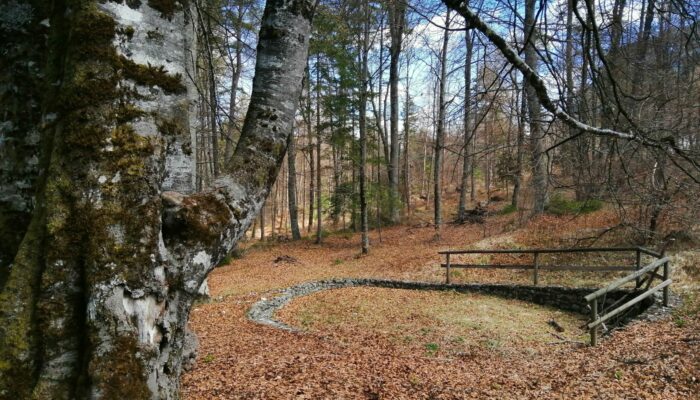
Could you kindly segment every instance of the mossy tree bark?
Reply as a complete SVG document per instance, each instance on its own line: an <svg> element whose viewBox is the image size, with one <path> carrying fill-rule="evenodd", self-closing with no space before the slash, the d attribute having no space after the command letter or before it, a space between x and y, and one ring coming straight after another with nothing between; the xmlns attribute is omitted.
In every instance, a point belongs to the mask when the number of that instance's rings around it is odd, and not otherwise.
<svg viewBox="0 0 700 400"><path fill-rule="evenodd" d="M304 0L269 0L263 16L251 102L238 147L211 189L193 194L194 181L191 131L194 92L186 77L193 52L193 19L187 1L163 0L134 1L64 0L45 2L21 0L14 2L27 17L16 19L16 31L29 33L17 38L16 62L31 62L29 89L21 94L40 106L30 111L10 112L18 98L2 93L0 106L4 112L1 152L10 151L20 161L28 157L4 145L9 138L24 144L38 131L37 145L26 149L37 158L35 170L15 165L2 169L2 195L10 183L26 179L30 187L20 197L29 201L21 238L15 246L1 249L3 260L10 260L0 298L0 398L72 399L77 398L178 398L178 379L186 354L187 314L207 274L228 253L256 217L280 168L292 126L307 55L312 3ZM22 82L22 76L3 67L0 78L14 86ZM0 223L3 234L9 226L3 213ZM9 196L0 197L7 204Z"/></svg>

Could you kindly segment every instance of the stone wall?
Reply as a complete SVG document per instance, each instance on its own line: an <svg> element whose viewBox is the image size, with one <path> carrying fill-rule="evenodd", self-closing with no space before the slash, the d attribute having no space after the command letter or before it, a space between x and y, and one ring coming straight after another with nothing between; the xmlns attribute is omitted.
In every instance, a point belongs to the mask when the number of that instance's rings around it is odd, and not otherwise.
<svg viewBox="0 0 700 400"><path fill-rule="evenodd" d="M274 313L295 298L312 294L320 291L361 286L415 290L456 291L462 293L480 293L531 302L536 304L558 308L567 311L588 315L591 311L583 297L597 290L597 288L571 288L556 286L539 286L496 284L445 284L360 278L345 278L304 283L280 291L278 296L270 298L264 298L256 303L248 310L248 317L253 321L281 329L293 331L297 329L276 320ZM632 309L621 323L644 315L657 301L654 295ZM627 290L615 290L606 296L605 304L610 305L631 292ZM658 306L652 307L658 314Z"/></svg>

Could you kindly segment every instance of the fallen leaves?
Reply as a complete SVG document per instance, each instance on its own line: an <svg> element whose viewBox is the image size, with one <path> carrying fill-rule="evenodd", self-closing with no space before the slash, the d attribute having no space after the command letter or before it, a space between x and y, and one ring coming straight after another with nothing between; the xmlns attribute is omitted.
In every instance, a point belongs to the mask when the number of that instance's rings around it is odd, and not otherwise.
<svg viewBox="0 0 700 400"><path fill-rule="evenodd" d="M383 230L383 243L373 243L371 255L357 258L359 241L330 236L322 246L306 241L279 244L273 247L250 250L243 259L215 271L209 280L215 302L198 305L192 314L190 324L199 337L200 345L197 366L182 377L182 396L187 399L593 399L691 399L700 397L700 351L697 333L700 329L700 321L696 314L684 315L682 325L669 319L658 322L637 322L611 334L596 348L571 344L526 343L515 337L500 337L500 343L459 344L458 334L428 319L417 310L402 310L392 316L388 309L411 303L413 294L402 294L392 299L374 297L375 307L382 309L394 326L352 324L352 296L331 292L318 294L345 306L347 312L333 329L318 329L303 333L287 332L252 323L244 315L249 306L260 298L274 296L276 290L306 281L335 277L378 277L432 281L441 281L444 277L435 251L447 248L464 248L482 239L482 230L467 226L446 226L441 243L431 243L432 228L408 228L399 226ZM519 275L494 274L490 271L470 271L461 281L503 281ZM299 311L312 297L295 300L284 313ZM407 343L396 337L395 326L406 324ZM297 263L274 263L275 257L292 256ZM498 224L487 219L486 228L493 232L501 230ZM436 306L440 299L427 296L424 304ZM567 327L561 316L543 316ZM367 310L358 309L356 319L367 318ZM421 327L434 330L421 333ZM508 350L509 342L518 345Z"/></svg>

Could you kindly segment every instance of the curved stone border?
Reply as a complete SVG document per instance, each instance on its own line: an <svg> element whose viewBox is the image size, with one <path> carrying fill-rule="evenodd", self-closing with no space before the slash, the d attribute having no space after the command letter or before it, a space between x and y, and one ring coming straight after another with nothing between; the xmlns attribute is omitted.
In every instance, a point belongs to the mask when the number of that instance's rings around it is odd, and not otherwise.
<svg viewBox="0 0 700 400"><path fill-rule="evenodd" d="M262 299L252 305L247 314L248 318L258 323L289 331L298 331L300 330L276 320L274 314L295 298L308 295L325 290L363 286L371 287L419 290L454 291L462 293L474 292L488 294L510 299L516 299L587 315L590 311L583 297L597 289L593 288L570 288L558 286L540 286L493 284L445 284L363 278L343 278L309 282L283 289L276 297ZM668 313L669 308L659 306L660 302L654 297L640 303L640 305L625 322L641 317L650 318L657 318ZM616 290L607 295L606 304L612 303L630 291L624 290Z"/></svg>

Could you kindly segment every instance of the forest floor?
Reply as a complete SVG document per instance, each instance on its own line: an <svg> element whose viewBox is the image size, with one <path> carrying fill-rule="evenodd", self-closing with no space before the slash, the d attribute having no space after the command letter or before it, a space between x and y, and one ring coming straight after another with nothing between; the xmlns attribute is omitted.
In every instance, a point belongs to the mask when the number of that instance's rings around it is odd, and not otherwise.
<svg viewBox="0 0 700 400"><path fill-rule="evenodd" d="M247 244L243 257L215 270L209 277L211 300L194 307L189 323L201 341L196 366L182 377L182 394L185 399L569 399L589 398L610 399L700 399L700 301L694 296L700 286L700 257L697 251L679 251L674 256L674 290L684 298L684 304L665 319L656 322L636 321L605 337L597 348L587 347L582 317L526 303L473 294L418 292L397 289L355 288L328 291L297 299L278 313L279 319L303 329L299 332L284 331L251 322L244 314L253 303L297 283L335 277L369 277L436 282L445 280L437 250L461 248L498 248L576 245L576 240L613 224L614 215L604 211L578 216L544 216L524 222L516 214L490 216L483 225L446 225L440 241L434 240L434 230L425 224L403 225L383 229L381 243L376 231L371 232L372 244L370 255L359 255L359 235L347 233L331 234L319 246L307 239L296 242ZM531 283L531 272L521 271L468 270L455 272L456 282ZM540 284L597 287L619 275L564 272L540 274ZM546 323L553 318L566 329L560 334Z"/></svg>

